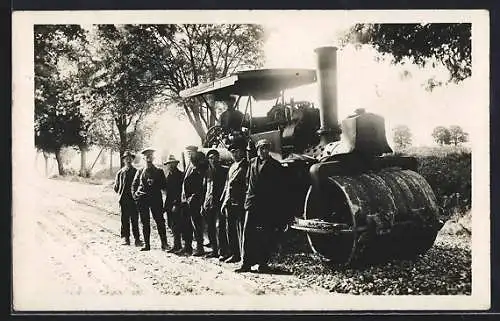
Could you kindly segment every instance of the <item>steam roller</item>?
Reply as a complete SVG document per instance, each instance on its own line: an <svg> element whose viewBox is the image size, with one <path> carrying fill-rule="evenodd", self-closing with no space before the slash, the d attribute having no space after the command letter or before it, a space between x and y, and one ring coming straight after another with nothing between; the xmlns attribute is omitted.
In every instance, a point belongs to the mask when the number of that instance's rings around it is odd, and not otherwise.
<svg viewBox="0 0 500 321"><path fill-rule="evenodd" d="M291 228L305 232L312 250L328 261L341 264L371 263L383 261L393 258L414 258L431 248L442 225L439 208L433 191L427 182L417 171L417 159L410 157L395 156L387 142L383 117L359 109L339 125L337 119L337 95L336 84L337 64L335 47L324 47L316 49L318 61L317 65L320 99L320 124L318 144L305 150L303 154L289 159L290 175L297 177L297 164L302 160L302 168L309 172L302 176L302 181L293 185L297 198L303 200L303 210L301 215L295 218Z"/></svg>
<svg viewBox="0 0 500 321"><path fill-rule="evenodd" d="M387 142L384 117L359 108L339 124L337 98L337 47L322 47L316 49L317 59L317 69L269 69L240 71L223 78L182 91L180 95L185 98L200 98L210 94L211 98L200 100L201 106L207 106L207 120L216 114L215 109L208 103L211 99L216 101L230 95L237 96L235 108L242 106L240 98L247 97L246 107L240 124L248 130L230 132L221 124L212 126L204 140L202 152L216 147L225 163L231 164L232 158L227 148L229 142L236 137L244 138L249 146L248 158L256 156L251 144L264 137L272 142L271 154L279 160L287 173L285 197L282 203L283 218L291 228L305 232L311 248L325 259L335 263L352 264L359 262L373 262L398 257L412 258L428 250L434 243L437 233L441 227L440 214L433 191L424 178L417 173L417 162L415 158L396 156ZM319 108L308 102L284 102L284 90L316 83L319 94ZM265 117L255 117L252 113L252 100L277 99Z"/></svg>

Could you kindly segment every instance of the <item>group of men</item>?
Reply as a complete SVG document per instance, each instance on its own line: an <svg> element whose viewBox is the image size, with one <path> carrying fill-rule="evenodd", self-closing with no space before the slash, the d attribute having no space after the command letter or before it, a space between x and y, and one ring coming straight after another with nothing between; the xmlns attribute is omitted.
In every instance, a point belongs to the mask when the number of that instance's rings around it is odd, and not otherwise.
<svg viewBox="0 0 500 321"><path fill-rule="evenodd" d="M161 242L161 249L179 255L189 255L211 257L227 263L242 263L236 272L249 272L252 266L257 265L259 273L269 271L268 261L277 241L277 236L285 223L280 212L280 196L284 188L284 176L281 164L269 154L271 145L265 138L256 142L257 156L248 161L246 153L246 143L244 139L236 139L228 147L234 161L229 168L221 165L219 152L215 149L209 150L206 155L194 146L188 146L189 163L183 172L178 169L179 161L171 154L165 163L165 170L153 165L154 149L146 149L142 151L146 164L143 168L137 170L132 164L135 156L127 151L123 156L125 165L116 175L114 189L120 195L121 221L121 237L125 239L124 245L130 245L130 224L136 246L143 246L141 251L150 251L150 213L155 221ZM169 249L166 231L165 212L167 219L167 223L173 235L173 246ZM138 223L138 217L142 222L144 243L140 239ZM204 243L205 229L207 233L209 244ZM205 253L204 245L211 248L211 252ZM166 196L163 201L162 190ZM192 244L194 238L195 244L194 250Z"/></svg>

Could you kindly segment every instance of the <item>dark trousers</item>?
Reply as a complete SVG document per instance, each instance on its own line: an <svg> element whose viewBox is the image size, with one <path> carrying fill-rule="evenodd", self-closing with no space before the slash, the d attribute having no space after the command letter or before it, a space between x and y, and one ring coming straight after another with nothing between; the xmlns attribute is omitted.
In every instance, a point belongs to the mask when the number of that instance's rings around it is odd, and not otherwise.
<svg viewBox="0 0 500 321"><path fill-rule="evenodd" d="M219 249L218 234L218 225L217 223L220 211L218 207L213 208L204 209L204 217L207 229L208 238L214 253L218 253Z"/></svg>
<svg viewBox="0 0 500 321"><path fill-rule="evenodd" d="M180 247L181 245L182 225L182 218L183 220L182 213L179 205L174 212L171 208L166 211L168 221L168 225L171 230L174 237L174 247Z"/></svg>
<svg viewBox="0 0 500 321"><path fill-rule="evenodd" d="M183 237L186 247L190 248L192 247L193 233L198 247L203 247L203 218L200 212L201 208L200 204L196 202L190 203L192 204L185 203L183 207L183 221L184 225L183 232Z"/></svg>
<svg viewBox="0 0 500 321"><path fill-rule="evenodd" d="M136 205L133 199L125 197L119 201L121 212L121 237L125 237L126 239L130 239L130 225L132 225L132 231L134 238L136 241L140 240L138 221L139 216Z"/></svg>
<svg viewBox="0 0 500 321"><path fill-rule="evenodd" d="M251 266L255 264L266 265L268 262L274 247L274 229L264 222L260 222L255 219L255 212L246 211L243 235L243 265L247 266Z"/></svg>
<svg viewBox="0 0 500 321"><path fill-rule="evenodd" d="M217 230L217 238L219 254L221 256L225 256L230 255L229 247L228 244L229 244L227 232L227 223L226 210L222 210L224 211L218 211L217 214L216 228Z"/></svg>
<svg viewBox="0 0 500 321"><path fill-rule="evenodd" d="M146 246L150 246L150 209L157 228L157 230L161 240L161 244L167 244L166 228L165 224L165 220L163 214L163 206L161 198L159 199L144 199L137 202L138 207L143 228L144 241Z"/></svg>
<svg viewBox="0 0 500 321"><path fill-rule="evenodd" d="M229 254L236 257L241 257L241 253L243 237L244 209L240 206L236 206L228 205L225 210L227 221L227 234Z"/></svg>

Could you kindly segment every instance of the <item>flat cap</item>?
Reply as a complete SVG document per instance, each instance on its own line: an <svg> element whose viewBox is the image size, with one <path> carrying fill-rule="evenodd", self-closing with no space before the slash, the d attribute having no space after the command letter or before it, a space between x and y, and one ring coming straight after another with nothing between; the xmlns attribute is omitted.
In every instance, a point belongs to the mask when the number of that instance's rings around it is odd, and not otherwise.
<svg viewBox="0 0 500 321"><path fill-rule="evenodd" d="M186 150L190 151L194 151L194 152L198 151L198 147L194 145L188 145L190 146L186 146Z"/></svg>
<svg viewBox="0 0 500 321"><path fill-rule="evenodd" d="M122 158L131 157L133 160L135 157L135 155L129 151L125 151L121 158L124 159Z"/></svg>
<svg viewBox="0 0 500 321"><path fill-rule="evenodd" d="M246 148L247 143L246 142L244 139L234 139L230 144L228 147L229 150L245 150Z"/></svg>
<svg viewBox="0 0 500 321"><path fill-rule="evenodd" d="M220 154L216 149L212 149L208 151L206 155L207 159L208 158L212 155L220 156Z"/></svg>
<svg viewBox="0 0 500 321"><path fill-rule="evenodd" d="M267 146L270 147L271 145L270 141L266 139L261 139L259 140L258 140L256 144L256 148L259 148L263 146Z"/></svg>

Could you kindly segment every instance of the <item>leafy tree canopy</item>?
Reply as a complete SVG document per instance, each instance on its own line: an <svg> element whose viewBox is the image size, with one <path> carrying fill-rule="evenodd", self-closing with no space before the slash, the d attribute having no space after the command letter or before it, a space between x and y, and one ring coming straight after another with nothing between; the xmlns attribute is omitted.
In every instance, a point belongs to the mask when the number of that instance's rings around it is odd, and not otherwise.
<svg viewBox="0 0 500 321"><path fill-rule="evenodd" d="M408 126L404 125L399 125L394 128L393 129L393 140L397 148L400 149L410 146L412 143L412 135L410 130Z"/></svg>
<svg viewBox="0 0 500 321"><path fill-rule="evenodd" d="M439 126L435 127L432 133L432 136L435 142L441 145L446 145L450 144L451 136L450 130L447 128L443 126Z"/></svg>
<svg viewBox="0 0 500 321"><path fill-rule="evenodd" d="M427 23L425 24L355 24L346 34L343 43L367 44L373 47L382 54L391 54L394 63L400 63L407 59L411 62L424 67L429 63L441 62L450 72L450 81L459 82L471 76L472 71L471 60L471 23Z"/></svg>
<svg viewBox="0 0 500 321"><path fill-rule="evenodd" d="M46 152L54 152L58 161L60 175L64 173L59 153L62 147L85 143L87 136L83 116L80 111L81 96L78 91L79 85L79 78L75 69L69 68L73 63L77 70L79 50L85 41L84 32L79 26L71 25L36 25L34 29L35 69L35 143L36 147Z"/></svg>
<svg viewBox="0 0 500 321"><path fill-rule="evenodd" d="M460 126L456 125L452 125L449 129L450 135L450 142L454 144L456 146L460 144L468 141L468 133L465 132Z"/></svg>

